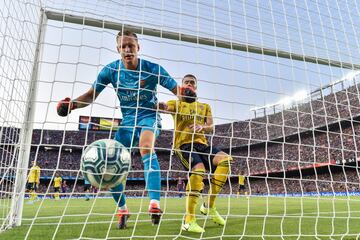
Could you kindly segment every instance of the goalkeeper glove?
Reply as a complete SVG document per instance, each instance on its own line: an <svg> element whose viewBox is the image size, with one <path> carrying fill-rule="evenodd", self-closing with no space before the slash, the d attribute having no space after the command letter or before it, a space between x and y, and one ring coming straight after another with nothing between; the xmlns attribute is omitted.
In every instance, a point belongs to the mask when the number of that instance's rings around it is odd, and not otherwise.
<svg viewBox="0 0 360 240"><path fill-rule="evenodd" d="M68 97L66 97L66 98L58 102L57 107L57 111L58 115L64 117L70 114L71 110L74 110L76 108L76 104L75 102L71 102L71 99Z"/></svg>
<svg viewBox="0 0 360 240"><path fill-rule="evenodd" d="M180 89L180 93L182 100L186 102L191 103L195 101L196 101L197 96L195 90L191 87L187 86L185 87L181 87Z"/></svg>

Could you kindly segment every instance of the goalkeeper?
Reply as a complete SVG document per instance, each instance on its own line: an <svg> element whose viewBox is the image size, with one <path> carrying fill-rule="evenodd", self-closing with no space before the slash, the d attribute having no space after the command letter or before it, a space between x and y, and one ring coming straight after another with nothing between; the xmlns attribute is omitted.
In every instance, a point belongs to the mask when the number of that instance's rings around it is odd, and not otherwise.
<svg viewBox="0 0 360 240"><path fill-rule="evenodd" d="M183 166L190 171L190 176L186 188L186 210L185 223L181 226L184 231L203 233L205 230L197 224L195 216L195 209L202 190L204 185L203 182L205 171L207 170L212 173L210 190L208 201L202 204L200 211L202 214L209 215L216 224L223 226L226 221L220 216L215 207L215 201L216 197L226 182L229 172L232 158L227 154L213 146L209 146L206 138L204 134L213 132L213 123L211 109L208 104L197 101L196 95L197 85L197 80L194 75L186 74L182 81L182 87L180 88L181 100L173 100L159 104L159 108L166 112L170 112L173 116L175 123L175 150Z"/></svg>
<svg viewBox="0 0 360 240"><path fill-rule="evenodd" d="M121 56L121 60L117 60L105 66L101 71L90 89L84 94L73 100L66 98L58 103L57 109L59 116L67 116L73 109L82 108L92 103L108 84L112 85L119 100L123 119L120 127L115 135L115 139L128 148L134 147L139 144L141 157L144 167L144 172L147 189L150 200L149 211L153 224L158 224L162 213L160 206L160 193L161 187L160 168L154 148L155 139L159 135L161 127L161 119L156 109L157 105L156 89L158 84L177 95L177 83L168 73L164 68L159 65L143 59L138 59L138 53L140 47L136 33L128 31L118 32L116 39L117 45L117 50ZM123 193L123 185L121 184L111 189L114 199L118 205L119 228L122 229L126 227L126 222L129 216L129 212L125 203L125 197Z"/></svg>

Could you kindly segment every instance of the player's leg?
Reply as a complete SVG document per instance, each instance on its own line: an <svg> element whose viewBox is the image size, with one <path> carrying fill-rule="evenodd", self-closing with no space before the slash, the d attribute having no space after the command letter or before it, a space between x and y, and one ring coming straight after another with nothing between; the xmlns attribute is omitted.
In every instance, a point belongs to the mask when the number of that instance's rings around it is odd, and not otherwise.
<svg viewBox="0 0 360 240"><path fill-rule="evenodd" d="M157 156L154 150L154 145L156 138L159 134L159 130L153 128L147 127L142 127L140 135L139 144L140 152L142 160L144 167L144 176L148 193L150 200L149 208L149 212L151 216L153 225L159 223L162 212L160 208L161 182L161 178L160 167Z"/></svg>
<svg viewBox="0 0 360 240"><path fill-rule="evenodd" d="M33 201L37 200L37 194L34 189L33 191L32 189L31 194L30 201Z"/></svg>
<svg viewBox="0 0 360 240"><path fill-rule="evenodd" d="M188 182L186 188L186 210L185 221L183 225L182 224L182 229L185 231L201 233L206 231L196 223L196 217L195 213L199 198L204 185L203 184L203 180L205 171L205 167L200 156L195 153L190 153L191 148L191 144L186 144L181 147L181 151L176 152L181 161L183 165L187 170L191 169L191 172L189 172L189 177Z"/></svg>
<svg viewBox="0 0 360 240"><path fill-rule="evenodd" d="M210 215L215 223L220 225L224 225L225 221L220 215L217 211L215 205L215 201L217 196L220 192L225 184L228 177L229 172L232 159L229 155L215 148L212 148L212 153L210 157L210 161L212 162L212 169L215 168L215 170L211 178L211 181L208 201L203 204L200 209L201 213Z"/></svg>
<svg viewBox="0 0 360 240"><path fill-rule="evenodd" d="M54 193L55 191L54 196L55 200L59 200L60 198L60 189L61 188L58 187L54 188Z"/></svg>
<svg viewBox="0 0 360 240"><path fill-rule="evenodd" d="M89 196L90 189L90 185L89 184L85 184L84 187L85 197L85 201L89 201L90 199L90 194Z"/></svg>
<svg viewBox="0 0 360 240"><path fill-rule="evenodd" d="M37 200L37 196L36 189L37 191L36 187L36 183L31 183L31 194L30 201L32 202Z"/></svg>
<svg viewBox="0 0 360 240"><path fill-rule="evenodd" d="M183 193L184 189L183 188L179 188L178 190L178 194L179 198L182 198Z"/></svg>
<svg viewBox="0 0 360 240"><path fill-rule="evenodd" d="M33 190L32 189L32 184L28 182L27 181L26 188L26 192L28 195L29 199L30 200L26 203L31 204L33 203L32 199L32 195L31 195Z"/></svg>
<svg viewBox="0 0 360 240"><path fill-rule="evenodd" d="M215 200L217 196L220 192L225 184L228 177L228 175L230 171L230 167L232 160L231 156L221 151L216 153L212 161L214 166L216 167L214 172L211 178L211 185L210 189L209 206L210 208L215 207Z"/></svg>
<svg viewBox="0 0 360 240"><path fill-rule="evenodd" d="M122 183L110 189L111 192L114 200L116 203L118 208L117 212L118 222L118 229L123 229L127 227L126 223L128 219L130 216L129 211L126 205L126 200L125 195L123 192L124 188L124 184ZM122 144L126 147L130 149L132 143L133 135L134 128L119 128L115 135L115 140L119 141Z"/></svg>
<svg viewBox="0 0 360 240"><path fill-rule="evenodd" d="M241 189L244 195L244 196L248 198L248 192L247 192L245 184L243 185L241 185Z"/></svg>
<svg viewBox="0 0 360 240"><path fill-rule="evenodd" d="M127 226L127 221L130 216L129 210L126 205L125 196L123 192L124 188L124 184L119 184L119 185L115 187L110 189L111 192L114 199L117 204L118 210L117 209L118 224L118 228L121 229L125 229Z"/></svg>

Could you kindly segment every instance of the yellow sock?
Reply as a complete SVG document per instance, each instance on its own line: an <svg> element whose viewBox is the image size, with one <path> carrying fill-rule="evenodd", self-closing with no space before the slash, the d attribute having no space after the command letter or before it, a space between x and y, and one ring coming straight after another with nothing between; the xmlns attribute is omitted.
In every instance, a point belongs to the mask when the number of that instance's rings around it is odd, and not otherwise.
<svg viewBox="0 0 360 240"><path fill-rule="evenodd" d="M31 193L30 200L33 201L37 198L37 195L35 191L32 191Z"/></svg>
<svg viewBox="0 0 360 240"><path fill-rule="evenodd" d="M55 199L57 200L61 199L59 197L59 193L57 191L54 195Z"/></svg>
<svg viewBox="0 0 360 240"><path fill-rule="evenodd" d="M195 169L197 170L193 171L190 177L186 187L186 214L185 223L187 223L195 219L195 211L198 200L203 187L203 176L205 172L205 169Z"/></svg>
<svg viewBox="0 0 360 240"><path fill-rule="evenodd" d="M211 179L211 184L209 194L210 195L209 199L209 203L208 203L210 208L214 207L216 197L226 182L229 173L230 165L232 159L229 155L219 162L214 173L214 174Z"/></svg>

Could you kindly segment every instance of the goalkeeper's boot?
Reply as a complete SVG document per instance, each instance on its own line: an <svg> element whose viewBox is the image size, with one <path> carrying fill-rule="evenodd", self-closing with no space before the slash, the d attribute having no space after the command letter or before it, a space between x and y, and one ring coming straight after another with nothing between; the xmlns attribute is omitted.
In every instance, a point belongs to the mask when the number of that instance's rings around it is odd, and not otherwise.
<svg viewBox="0 0 360 240"><path fill-rule="evenodd" d="M128 209L119 209L116 215L117 215L118 219L118 229L125 229L127 226L127 221L130 217L130 215Z"/></svg>
<svg viewBox="0 0 360 240"><path fill-rule="evenodd" d="M157 204L153 203L151 205L150 203L149 209L149 213L151 217L152 224L155 225L159 224L161 216L163 212L162 211L158 206Z"/></svg>
<svg viewBox="0 0 360 240"><path fill-rule="evenodd" d="M200 227L197 223L195 219L187 223L182 224L182 230L184 231L196 233L203 233L205 232L204 228Z"/></svg>
<svg viewBox="0 0 360 240"><path fill-rule="evenodd" d="M225 225L225 221L221 215L218 212L215 207L211 208L206 208L203 203L200 208L200 212L204 215L209 215L213 221L215 223L221 226L223 226Z"/></svg>

